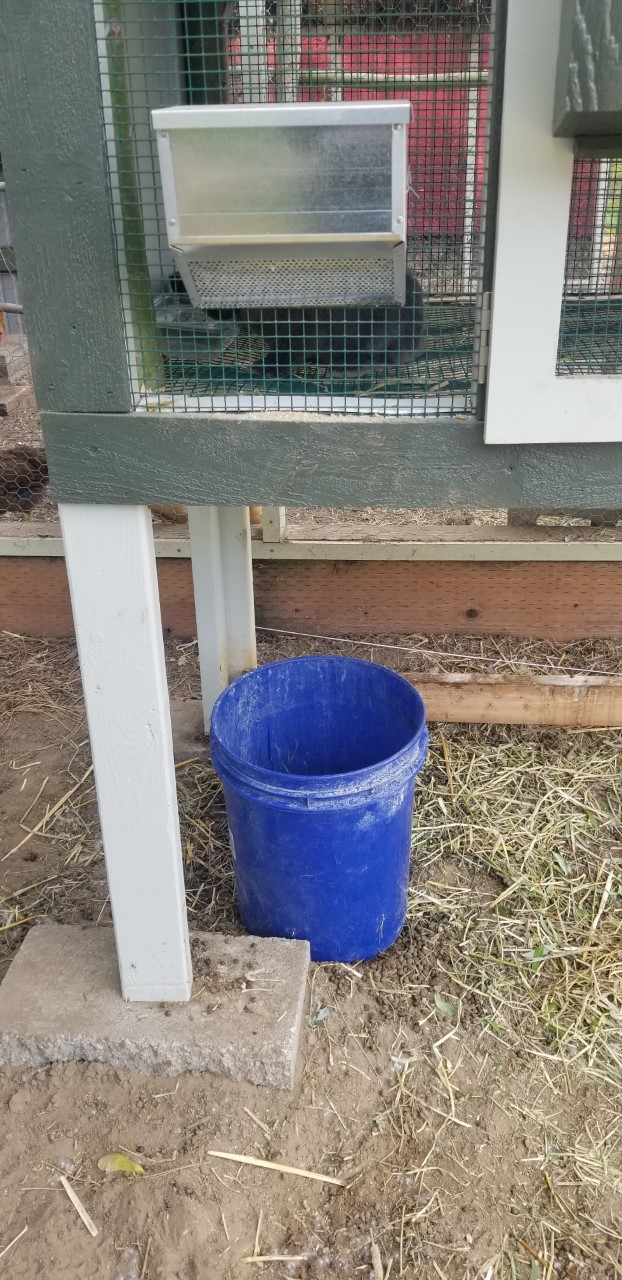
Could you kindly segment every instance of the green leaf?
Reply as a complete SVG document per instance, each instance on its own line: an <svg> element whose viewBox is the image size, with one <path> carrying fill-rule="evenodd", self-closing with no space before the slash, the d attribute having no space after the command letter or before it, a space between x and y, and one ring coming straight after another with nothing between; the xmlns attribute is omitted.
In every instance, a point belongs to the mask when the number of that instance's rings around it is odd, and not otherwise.
<svg viewBox="0 0 622 1280"><path fill-rule="evenodd" d="M524 953L524 958L531 963L531 968L537 970L549 954L549 949L547 945L542 943L536 947Z"/></svg>
<svg viewBox="0 0 622 1280"><path fill-rule="evenodd" d="M121 1153L110 1153L101 1157L98 1161L98 1169L107 1173L123 1173L138 1176L143 1175L144 1171L143 1167L128 1156Z"/></svg>
<svg viewBox="0 0 622 1280"><path fill-rule="evenodd" d="M451 1001L445 998L438 992L434 996L434 1001L438 1010L447 1016L455 1016L457 1012L457 1006Z"/></svg>
<svg viewBox="0 0 622 1280"><path fill-rule="evenodd" d="M600 825L599 820L594 812L587 810L586 813L586 818L590 826L595 829L598 829L599 825Z"/></svg>
<svg viewBox="0 0 622 1280"><path fill-rule="evenodd" d="M572 876L572 868L569 864L558 851L554 850L553 855L554 860L557 864L562 872L563 875L568 876Z"/></svg>

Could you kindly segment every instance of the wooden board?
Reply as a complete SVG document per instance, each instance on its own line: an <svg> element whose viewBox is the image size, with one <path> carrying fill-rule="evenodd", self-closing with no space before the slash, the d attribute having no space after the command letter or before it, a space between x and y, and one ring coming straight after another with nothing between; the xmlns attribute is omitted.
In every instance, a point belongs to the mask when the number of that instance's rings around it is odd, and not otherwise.
<svg viewBox="0 0 622 1280"><path fill-rule="evenodd" d="M423 696L428 720L432 722L457 722L601 728L611 727L622 728L622 679L614 678L580 676L576 677L534 676L520 681L501 676L480 676L476 674L445 674L428 677L415 673L406 676Z"/></svg>
<svg viewBox="0 0 622 1280"><path fill-rule="evenodd" d="M73 637L74 630L65 563L61 557L52 559L0 557L0 630L19 634L57 638ZM167 560L159 562L157 567L163 629L185 639L197 635L192 584L191 563L188 559L180 562Z"/></svg>
<svg viewBox="0 0 622 1280"><path fill-rule="evenodd" d="M517 526L392 524L383 520L381 525L338 523L320 526L310 520L300 520L288 525L281 541L253 526L251 514L252 555L255 560L322 560L335 562L343 560L378 561L401 560L514 562L519 561L622 561L622 527ZM27 522L21 520L0 521L0 556L63 556L63 549L58 522ZM155 527L156 557L177 559L190 557L190 542L187 526L162 524Z"/></svg>
<svg viewBox="0 0 622 1280"><path fill-rule="evenodd" d="M257 623L262 625L335 636L441 634L510 635L562 643L599 637L622 638L622 563L508 563L420 561L351 562L339 561L255 562L255 595Z"/></svg>
<svg viewBox="0 0 622 1280"><path fill-rule="evenodd" d="M492 449L484 443L482 424L469 420L419 419L281 413L275 416L262 413L200 415L191 413L43 413L42 420L54 498L68 502L234 504L348 506L424 507L601 508L622 508L622 444L497 445ZM612 420L618 430L620 412ZM586 379L559 379L575 383Z"/></svg>
<svg viewBox="0 0 622 1280"><path fill-rule="evenodd" d="M513 635L569 644L572 640L600 638L622 639L622 563L557 563L365 562L261 562L253 564L257 625L332 636L440 634ZM31 635L71 636L73 629L64 561L60 558L0 556L0 629ZM183 639L197 634L189 559L159 559L158 568L163 626Z"/></svg>

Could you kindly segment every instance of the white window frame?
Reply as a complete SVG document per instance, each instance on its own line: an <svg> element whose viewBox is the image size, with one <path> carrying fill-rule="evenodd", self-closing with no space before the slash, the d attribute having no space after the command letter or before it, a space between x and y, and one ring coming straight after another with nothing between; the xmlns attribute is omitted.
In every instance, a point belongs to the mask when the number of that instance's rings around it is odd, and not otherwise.
<svg viewBox="0 0 622 1280"><path fill-rule="evenodd" d="M556 366L573 170L573 140L553 137L552 126L562 0L509 0L495 261L485 431L486 444L528 443L607 442L622 440L622 377L615 375L556 375Z"/></svg>

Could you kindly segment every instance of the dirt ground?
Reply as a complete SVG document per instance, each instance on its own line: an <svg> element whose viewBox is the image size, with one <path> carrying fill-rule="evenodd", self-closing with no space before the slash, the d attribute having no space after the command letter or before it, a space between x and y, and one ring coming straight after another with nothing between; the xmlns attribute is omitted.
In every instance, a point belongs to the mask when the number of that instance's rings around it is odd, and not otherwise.
<svg viewBox="0 0 622 1280"><path fill-rule="evenodd" d="M233 1084L209 1076L143 1077L80 1063L0 1075L0 1276L125 1280L223 1280L263 1271L267 1277L422 1277L427 1280L615 1277L622 1273L622 1057L620 733L557 733L450 726L435 730L417 794L408 923L396 946L370 964L312 967L298 1085L292 1094ZM109 906L74 646L0 636L0 978L32 921L46 917L109 926ZM222 797L202 743L177 763L190 920L195 927L238 931ZM195 650L168 643L169 686L178 698L198 692ZM215 1159L210 1150L254 1155L338 1178L342 1187ZM109 1152L129 1152L144 1168L143 1176L101 1173L96 1162ZM100 1230L92 1239L58 1181L64 1172ZM251 1258L265 1255L282 1259L261 1264ZM263 660L279 650L262 645Z"/></svg>

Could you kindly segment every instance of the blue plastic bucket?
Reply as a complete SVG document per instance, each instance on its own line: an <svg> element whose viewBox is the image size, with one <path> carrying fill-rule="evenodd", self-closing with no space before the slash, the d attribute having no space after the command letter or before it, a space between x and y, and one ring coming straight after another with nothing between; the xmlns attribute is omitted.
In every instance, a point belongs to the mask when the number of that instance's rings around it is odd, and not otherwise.
<svg viewBox="0 0 622 1280"><path fill-rule="evenodd" d="M214 767L223 781L241 920L252 934L310 940L312 959L348 962L370 958L391 945L401 930L406 915L411 828L415 778L425 758L428 737L422 698L406 680L387 668L356 659L326 656L291 659L264 666L241 677L223 692L214 707L211 725L211 750Z"/></svg>

